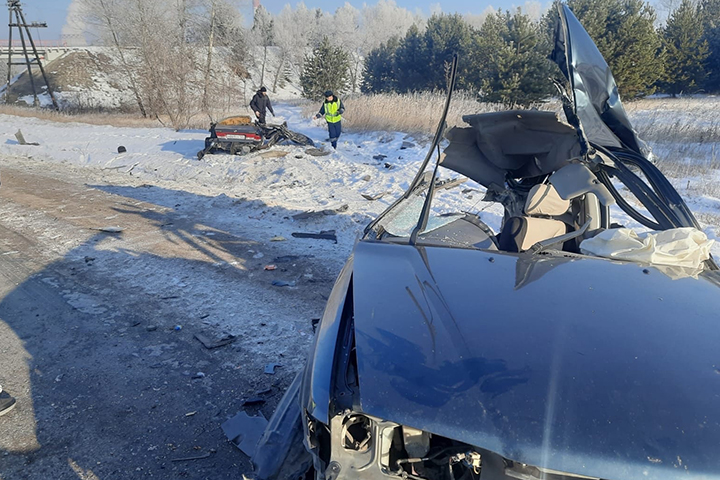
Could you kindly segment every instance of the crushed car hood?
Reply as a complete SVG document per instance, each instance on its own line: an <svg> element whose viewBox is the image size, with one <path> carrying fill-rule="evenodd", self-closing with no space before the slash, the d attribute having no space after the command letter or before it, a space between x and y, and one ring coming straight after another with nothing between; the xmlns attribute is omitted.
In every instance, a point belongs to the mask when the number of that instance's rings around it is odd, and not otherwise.
<svg viewBox="0 0 720 480"><path fill-rule="evenodd" d="M601 478L720 478L720 407L720 325L720 282L717 272L706 272L695 278L672 279L656 268L577 256L511 254L472 250L361 242L356 246L353 278L354 318L361 406L364 413L465 442L526 464Z"/></svg>
<svg viewBox="0 0 720 480"><path fill-rule="evenodd" d="M623 146L643 155L648 151L647 147L638 137L632 126L622 105L615 80L608 65L592 39L569 8L565 5L560 5L560 20L555 35L555 46L550 58L557 63L570 85L575 112L580 121L582 130L590 141L606 147L619 147Z"/></svg>

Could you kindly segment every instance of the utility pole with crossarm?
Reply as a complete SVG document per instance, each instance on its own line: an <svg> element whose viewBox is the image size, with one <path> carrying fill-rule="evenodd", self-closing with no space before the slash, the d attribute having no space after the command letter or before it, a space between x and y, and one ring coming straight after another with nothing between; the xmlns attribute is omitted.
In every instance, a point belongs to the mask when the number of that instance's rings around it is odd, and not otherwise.
<svg viewBox="0 0 720 480"><path fill-rule="evenodd" d="M58 110L58 104L48 80L29 28L43 28L48 27L46 23L35 22L28 24L21 9L20 0L8 0L9 17L8 68L6 87L4 92L6 103L9 102L9 93L12 74L12 67L16 65L26 65L28 76L33 91L34 105L39 107L39 101L32 70L33 63L39 67L54 108ZM12 60L14 55L12 41L14 28L17 28L22 47L22 54L25 60L24 62L17 62ZM27 35L27 44L25 38ZM28 42L30 47L28 50Z"/></svg>

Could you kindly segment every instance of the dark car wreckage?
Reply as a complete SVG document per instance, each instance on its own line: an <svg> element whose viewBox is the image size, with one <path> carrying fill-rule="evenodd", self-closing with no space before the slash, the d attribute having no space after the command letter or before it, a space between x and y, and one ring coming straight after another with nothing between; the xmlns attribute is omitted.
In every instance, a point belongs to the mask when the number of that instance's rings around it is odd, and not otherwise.
<svg viewBox="0 0 720 480"><path fill-rule="evenodd" d="M622 230L612 216L664 233L699 231L697 221L670 183L646 157L647 151L634 132L620 102L613 77L595 45L569 9L562 7L553 57L567 78L566 123L550 112L512 111L464 117L470 127L449 129L446 149L438 148L451 91L431 150L407 192L366 229L332 290L306 369L295 379L277 409L253 455L256 478L472 480L720 478L720 327L720 275L710 254L700 257L694 270L669 260L665 266L591 256L579 245L604 233ZM450 190L437 174L442 168L467 177L487 188L486 198L504 205L502 231L495 233L474 214L433 211L432 202Z"/></svg>

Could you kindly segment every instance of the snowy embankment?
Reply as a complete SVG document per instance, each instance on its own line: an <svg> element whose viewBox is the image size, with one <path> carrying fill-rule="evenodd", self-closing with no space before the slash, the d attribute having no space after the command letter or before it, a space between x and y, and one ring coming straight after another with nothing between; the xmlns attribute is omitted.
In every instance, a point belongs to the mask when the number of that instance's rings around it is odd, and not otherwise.
<svg viewBox="0 0 720 480"><path fill-rule="evenodd" d="M214 216L216 223L231 232L241 226L243 231L261 241L280 236L296 244L298 253L307 248L329 265L339 266L349 254L356 239L366 224L391 204L408 186L426 153L428 139L413 139L401 133L381 132L343 135L337 152L317 157L307 154L304 147L280 146L272 149L288 153L283 157L266 157L263 152L238 157L224 154L206 155L200 162L195 155L202 148L207 132L198 130L176 132L159 128L122 128L81 124L64 124L29 118L0 115L0 154L19 157L31 156L36 160L90 167L96 170L119 172L142 182L165 187L145 201L172 208L174 200L167 195L168 190L198 193L197 208L206 210ZM499 205L482 202L483 188L467 181L464 185L442 195L439 211L473 211L497 232L503 211ZM278 106L275 122L287 121L290 128L307 135L326 148L327 131L322 124L303 117L298 107ZM675 179L693 210L720 215L720 200L703 195L695 197L685 188L687 181ZM318 232L323 230L336 230L339 243L291 238L292 232ZM41 146L21 146L12 134L21 128L28 142L38 142ZM717 238L717 225L705 225L704 231L712 238ZM292 218L301 212L326 212L301 219ZM615 218L628 226L638 226L623 214ZM127 153L118 154L116 148L121 145L127 148ZM714 245L714 254L720 256L720 245Z"/></svg>

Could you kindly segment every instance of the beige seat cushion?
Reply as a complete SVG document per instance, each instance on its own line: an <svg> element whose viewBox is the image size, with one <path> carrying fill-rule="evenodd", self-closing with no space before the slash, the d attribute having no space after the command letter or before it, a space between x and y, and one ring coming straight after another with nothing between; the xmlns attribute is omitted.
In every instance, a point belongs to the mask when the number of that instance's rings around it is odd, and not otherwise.
<svg viewBox="0 0 720 480"><path fill-rule="evenodd" d="M532 187L529 193L526 201L524 210L526 215L539 215L558 216L566 213L570 205L570 201L562 199L552 185L548 184L540 184Z"/></svg>
<svg viewBox="0 0 720 480"><path fill-rule="evenodd" d="M567 233L566 223L556 220L527 217L523 219L527 222L525 231L521 231L516 241L520 251L524 251L528 249L538 242L559 236Z"/></svg>

